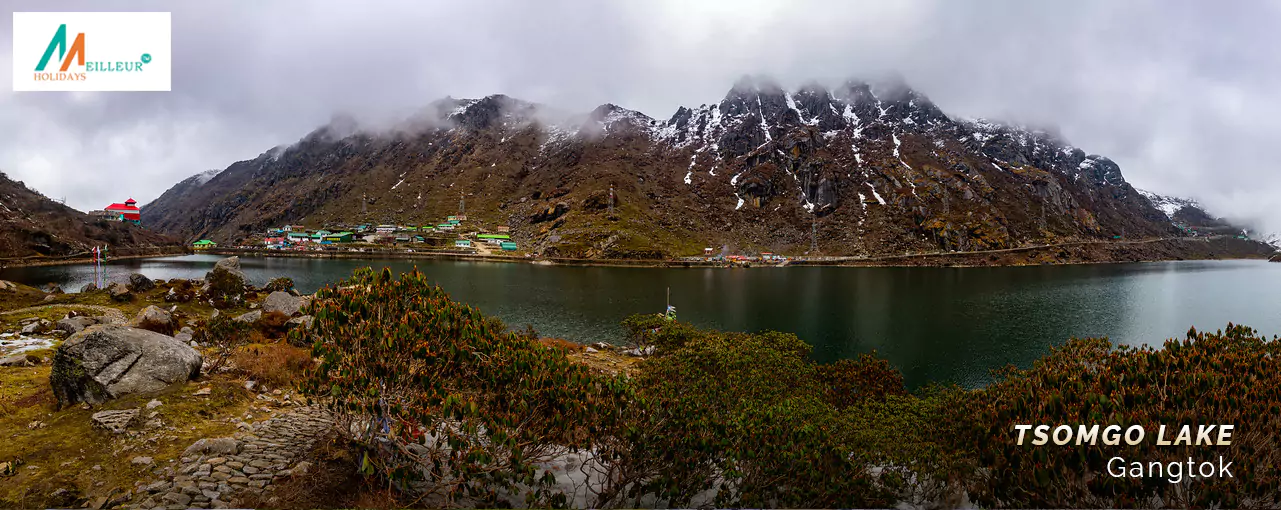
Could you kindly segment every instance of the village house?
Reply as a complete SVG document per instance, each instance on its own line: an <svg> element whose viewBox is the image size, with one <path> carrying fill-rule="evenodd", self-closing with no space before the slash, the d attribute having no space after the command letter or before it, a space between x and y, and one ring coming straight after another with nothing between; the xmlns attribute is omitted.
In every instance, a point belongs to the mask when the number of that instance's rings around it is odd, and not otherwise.
<svg viewBox="0 0 1281 510"><path fill-rule="evenodd" d="M123 203L115 203L111 204L104 209L106 216L120 221L132 223L136 225L140 225L140 210L136 205L136 201L130 198Z"/></svg>
<svg viewBox="0 0 1281 510"><path fill-rule="evenodd" d="M197 241L193 243L192 248L196 250L205 250L213 248L216 248L217 244L212 241L207 239L203 239Z"/></svg>

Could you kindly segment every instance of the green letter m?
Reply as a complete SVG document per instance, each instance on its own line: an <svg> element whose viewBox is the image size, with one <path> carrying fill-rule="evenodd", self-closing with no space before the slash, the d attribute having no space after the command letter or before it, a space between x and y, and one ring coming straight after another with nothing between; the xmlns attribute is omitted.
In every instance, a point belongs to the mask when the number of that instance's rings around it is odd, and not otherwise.
<svg viewBox="0 0 1281 510"><path fill-rule="evenodd" d="M44 70L55 49L59 51L59 61L65 54L67 49L66 32L66 25L62 23L54 36L35 70L39 72Z"/></svg>

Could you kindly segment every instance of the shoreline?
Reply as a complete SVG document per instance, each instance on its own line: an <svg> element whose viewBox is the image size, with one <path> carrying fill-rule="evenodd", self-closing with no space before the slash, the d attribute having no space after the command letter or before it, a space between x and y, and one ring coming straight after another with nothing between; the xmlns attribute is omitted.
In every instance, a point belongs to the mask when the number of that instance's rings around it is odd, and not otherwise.
<svg viewBox="0 0 1281 510"><path fill-rule="evenodd" d="M8 260L0 260L0 270L12 268L33 267L85 264L93 262L93 258L75 255L68 258L44 257L30 257L16 261ZM194 252L186 247L175 247L171 249L163 249L146 253L134 253L123 255L110 256L102 263L107 264L119 260L163 257L179 255L188 255Z"/></svg>
<svg viewBox="0 0 1281 510"><path fill-rule="evenodd" d="M740 268L808 266L855 267L1014 267L1064 265L1083 265L1194 260L1268 260L1270 253L1244 251L1246 241L1216 238L1163 238L1131 241L1077 241L1054 244L968 252L914 253L865 257L841 256L790 259L784 263L727 263L723 261L664 259L588 259L561 257L529 257L477 254L443 251L375 251L353 252L327 251L292 251L227 248L195 252L226 256L245 255L268 257L328 259L413 259L511 263L558 266L674 268ZM1158 253L1149 256L1133 252L1147 246L1188 251L1180 254ZM1232 251L1232 243L1243 243L1240 251ZM1190 250L1191 248L1209 248L1210 252ZM1085 253L1100 249L1108 253ZM1039 254L1044 260L1032 259ZM1079 253L1067 253L1072 249Z"/></svg>

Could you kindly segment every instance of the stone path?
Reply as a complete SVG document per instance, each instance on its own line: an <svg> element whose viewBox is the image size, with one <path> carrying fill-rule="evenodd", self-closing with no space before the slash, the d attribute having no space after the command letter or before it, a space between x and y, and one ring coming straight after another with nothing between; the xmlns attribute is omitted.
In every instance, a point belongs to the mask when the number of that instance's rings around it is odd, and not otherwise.
<svg viewBox="0 0 1281 510"><path fill-rule="evenodd" d="M250 431L232 438L208 439L199 441L185 451L181 466L171 480L162 480L139 487L129 507L142 509L231 508L238 497L270 491L272 482L306 470L309 466L305 461L295 462L310 450L315 441L334 426L327 412L317 407L301 407L250 426Z"/></svg>

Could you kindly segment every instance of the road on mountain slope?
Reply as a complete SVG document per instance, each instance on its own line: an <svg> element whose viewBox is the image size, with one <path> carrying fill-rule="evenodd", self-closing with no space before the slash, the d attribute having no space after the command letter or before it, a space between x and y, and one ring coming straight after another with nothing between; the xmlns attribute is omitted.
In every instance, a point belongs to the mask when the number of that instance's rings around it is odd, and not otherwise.
<svg viewBox="0 0 1281 510"><path fill-rule="evenodd" d="M1105 244L1115 245L1122 244L1143 244L1177 240L1201 239L1207 242L1212 239L1232 236L1211 236L1202 238L1172 237L1132 240L1104 240L1076 241L1010 248L970 251L947 251L893 255L884 255L871 257L861 256L831 257L810 257L798 258L799 261L808 262L852 262L890 260L894 259L987 254L1005 253L1059 247L1084 245Z"/></svg>

